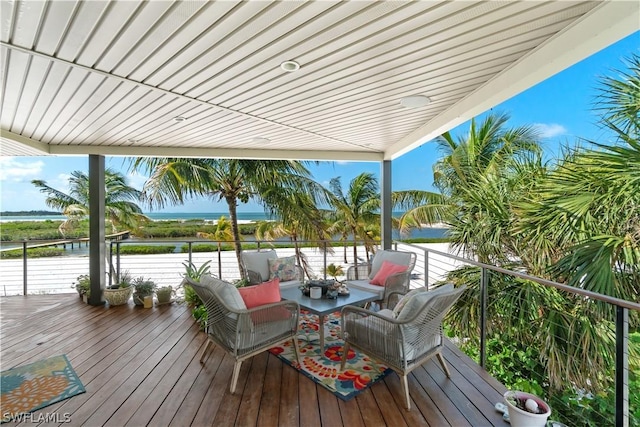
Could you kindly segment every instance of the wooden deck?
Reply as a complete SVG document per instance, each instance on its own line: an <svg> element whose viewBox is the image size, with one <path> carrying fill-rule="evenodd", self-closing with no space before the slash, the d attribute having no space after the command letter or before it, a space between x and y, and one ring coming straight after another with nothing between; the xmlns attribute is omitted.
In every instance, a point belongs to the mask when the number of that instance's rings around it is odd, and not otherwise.
<svg viewBox="0 0 640 427"><path fill-rule="evenodd" d="M1 341L1 370L7 369L58 354L66 354L86 388L87 392L45 408L36 413L71 417L70 426L167 426L349 426L508 426L493 406L500 400L505 388L449 343L445 353L453 378L447 380L439 364L429 361L410 376L411 412L402 409L403 396L398 376L394 373L346 403L265 351L243 364L236 394L228 393L233 361L217 348L202 365L197 358L205 342L205 334L199 331L185 306L180 304L143 309L132 305L109 308L86 306L76 294L0 297Z"/></svg>

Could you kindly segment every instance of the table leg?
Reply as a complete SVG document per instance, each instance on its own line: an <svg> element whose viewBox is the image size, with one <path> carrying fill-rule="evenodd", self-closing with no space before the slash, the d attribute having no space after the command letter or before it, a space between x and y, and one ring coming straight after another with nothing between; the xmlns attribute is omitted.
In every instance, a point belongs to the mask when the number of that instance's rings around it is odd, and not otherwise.
<svg viewBox="0 0 640 427"><path fill-rule="evenodd" d="M323 315L318 315L319 331L319 339L320 343L321 355L324 355L325 338L324 327L325 316Z"/></svg>

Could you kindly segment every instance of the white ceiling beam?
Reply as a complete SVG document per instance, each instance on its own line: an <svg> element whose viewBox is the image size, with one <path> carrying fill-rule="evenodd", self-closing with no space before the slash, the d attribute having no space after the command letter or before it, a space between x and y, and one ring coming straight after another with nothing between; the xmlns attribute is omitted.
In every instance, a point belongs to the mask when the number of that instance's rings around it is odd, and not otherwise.
<svg viewBox="0 0 640 427"><path fill-rule="evenodd" d="M35 150L42 153L42 155L50 155L49 145L33 139L5 130L0 130L0 137L4 140L8 140L25 146L30 149ZM0 149L0 155L6 155L2 153Z"/></svg>
<svg viewBox="0 0 640 427"><path fill-rule="evenodd" d="M359 161L374 162L383 160L383 152L354 152L311 150L284 150L262 149L232 149L210 148L163 147L117 146L60 145L51 145L49 148L50 154L62 156L67 155L88 155L92 154L114 156L147 157L184 157L207 158L226 158L268 160L281 159L290 160Z"/></svg>
<svg viewBox="0 0 640 427"><path fill-rule="evenodd" d="M410 151L533 86L555 74L633 33L640 30L640 1L605 1L570 26L553 37L469 95L387 149L384 156L385 160L392 160Z"/></svg>

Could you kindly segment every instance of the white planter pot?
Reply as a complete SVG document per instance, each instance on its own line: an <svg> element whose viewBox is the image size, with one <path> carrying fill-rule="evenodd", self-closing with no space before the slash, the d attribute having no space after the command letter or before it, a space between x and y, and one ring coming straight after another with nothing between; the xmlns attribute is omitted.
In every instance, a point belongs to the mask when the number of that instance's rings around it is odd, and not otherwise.
<svg viewBox="0 0 640 427"><path fill-rule="evenodd" d="M512 427L545 427L548 419L551 413L551 408L545 401L534 395L529 393L518 391L508 391L503 395L508 409L510 423ZM541 414L535 414L519 408L513 405L508 397L515 397L519 399L533 399L545 412Z"/></svg>

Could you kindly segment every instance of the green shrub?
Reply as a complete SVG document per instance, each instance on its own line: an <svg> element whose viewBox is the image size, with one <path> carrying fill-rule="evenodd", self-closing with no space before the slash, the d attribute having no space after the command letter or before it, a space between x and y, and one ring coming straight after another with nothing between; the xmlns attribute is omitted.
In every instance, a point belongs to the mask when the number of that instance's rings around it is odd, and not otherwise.
<svg viewBox="0 0 640 427"><path fill-rule="evenodd" d="M65 251L65 250L61 248L45 247L39 248L27 249L27 257L29 258L50 257L63 256ZM19 249L11 250L0 253L0 259L15 259L23 257L23 249Z"/></svg>
<svg viewBox="0 0 640 427"><path fill-rule="evenodd" d="M172 245L121 245L120 250L120 254L128 255L137 254L143 255L146 254L161 254L174 253L176 246Z"/></svg>

